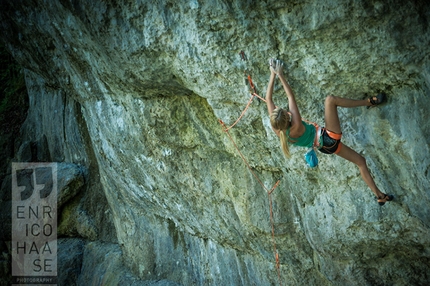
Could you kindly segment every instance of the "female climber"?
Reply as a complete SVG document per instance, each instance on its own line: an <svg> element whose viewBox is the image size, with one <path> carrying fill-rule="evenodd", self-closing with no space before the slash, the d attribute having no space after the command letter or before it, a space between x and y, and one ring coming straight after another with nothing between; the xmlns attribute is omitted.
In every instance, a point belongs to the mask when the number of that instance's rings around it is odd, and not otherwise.
<svg viewBox="0 0 430 286"><path fill-rule="evenodd" d="M361 100L348 99L330 95L325 100L325 128L319 128L302 120L298 107L296 103L295 96L283 73L283 64L280 60L269 59L271 73L266 95L267 106L271 124L273 130L280 139L281 146L282 150L286 157L290 157L288 144L305 147L317 147L320 152L328 154L335 154L357 165L363 179L376 196L378 202L382 207L387 201L392 201L395 197L383 193L379 190L370 174L366 164L365 158L341 142L341 138L342 134L337 109L339 107L377 106L386 100L385 94L380 94L377 96ZM287 95L289 107L289 112L282 108L275 106L272 97L274 86L274 82L277 75Z"/></svg>

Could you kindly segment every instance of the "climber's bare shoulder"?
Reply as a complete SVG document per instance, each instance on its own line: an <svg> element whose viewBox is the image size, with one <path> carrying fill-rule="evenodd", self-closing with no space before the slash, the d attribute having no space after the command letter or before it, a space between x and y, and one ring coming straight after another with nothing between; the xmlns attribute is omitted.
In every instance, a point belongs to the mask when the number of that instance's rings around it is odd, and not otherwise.
<svg viewBox="0 0 430 286"><path fill-rule="evenodd" d="M301 120L298 120L293 117L292 120L290 130L289 137L294 138L298 138L303 135L305 131L305 127L302 122Z"/></svg>

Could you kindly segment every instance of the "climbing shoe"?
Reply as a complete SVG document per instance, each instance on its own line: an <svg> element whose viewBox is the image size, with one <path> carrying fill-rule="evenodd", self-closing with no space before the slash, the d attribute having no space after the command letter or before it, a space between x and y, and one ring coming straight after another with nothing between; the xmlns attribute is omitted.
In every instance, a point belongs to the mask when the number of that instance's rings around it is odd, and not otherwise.
<svg viewBox="0 0 430 286"><path fill-rule="evenodd" d="M381 198L377 198L378 204L381 206L383 206L386 202L394 200L394 196L392 195L382 194L385 195Z"/></svg>
<svg viewBox="0 0 430 286"><path fill-rule="evenodd" d="M373 96L368 98L368 99L371 104L371 106L366 107L368 108L373 107L379 105L383 103L387 100L387 97L385 93L380 93L376 96Z"/></svg>

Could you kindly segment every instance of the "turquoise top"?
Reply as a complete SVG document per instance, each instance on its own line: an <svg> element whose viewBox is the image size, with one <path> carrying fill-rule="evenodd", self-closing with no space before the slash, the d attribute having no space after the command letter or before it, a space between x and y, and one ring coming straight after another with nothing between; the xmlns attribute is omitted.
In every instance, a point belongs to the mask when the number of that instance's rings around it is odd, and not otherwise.
<svg viewBox="0 0 430 286"><path fill-rule="evenodd" d="M314 139L315 139L316 129L314 125L306 123L307 122L302 121L302 123L305 127L305 132L298 138L293 138L289 136L290 130L289 128L286 132L286 134L292 144L297 146L306 147L313 147Z"/></svg>

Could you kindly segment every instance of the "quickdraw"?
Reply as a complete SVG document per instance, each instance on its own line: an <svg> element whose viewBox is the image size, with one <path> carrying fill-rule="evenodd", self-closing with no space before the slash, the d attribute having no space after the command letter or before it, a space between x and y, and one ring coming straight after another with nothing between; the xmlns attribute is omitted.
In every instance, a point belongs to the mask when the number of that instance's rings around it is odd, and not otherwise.
<svg viewBox="0 0 430 286"><path fill-rule="evenodd" d="M245 61L247 61L247 58L244 51L242 49L239 53L239 55L240 55L242 60Z"/></svg>

